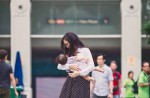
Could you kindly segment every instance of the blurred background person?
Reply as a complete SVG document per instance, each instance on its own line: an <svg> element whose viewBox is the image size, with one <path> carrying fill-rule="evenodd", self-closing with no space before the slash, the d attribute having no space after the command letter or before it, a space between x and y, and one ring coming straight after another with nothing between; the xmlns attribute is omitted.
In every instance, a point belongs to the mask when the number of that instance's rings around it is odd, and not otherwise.
<svg viewBox="0 0 150 98"><path fill-rule="evenodd" d="M94 85L90 87L94 89L90 90L93 91L93 98L113 98L113 76L111 68L105 64L106 59L106 55L102 53L101 53L99 54L98 54L96 58L98 66L96 67L100 67L99 68L104 70L103 74L102 72L94 71L92 72L92 76L95 80L96 82L92 84Z"/></svg>
<svg viewBox="0 0 150 98"><path fill-rule="evenodd" d="M16 96L18 96L18 93L16 89L16 84L13 72L11 65L7 64L6 62L8 54L9 53L5 50L3 49L1 50L0 51L0 98L10 98L10 85L13 84L11 85L15 88L14 89Z"/></svg>
<svg viewBox="0 0 150 98"><path fill-rule="evenodd" d="M113 89L113 98L118 98L122 97L121 92L121 76L120 72L117 71L117 62L114 60L110 62L110 68L112 69L113 75L114 80L113 81L114 88Z"/></svg>
<svg viewBox="0 0 150 98"><path fill-rule="evenodd" d="M125 91L125 96L123 97L128 98L135 98L135 95L132 90L132 85L133 87L135 80L134 82L133 76L134 78L134 74L133 71L129 71L128 74L128 78L124 80L123 87L124 85Z"/></svg>
<svg viewBox="0 0 150 98"><path fill-rule="evenodd" d="M148 69L147 75L148 73L148 83L150 83L150 66ZM150 85L149 87L149 97L150 95Z"/></svg>
<svg viewBox="0 0 150 98"><path fill-rule="evenodd" d="M148 77L147 73L149 68L149 64L146 60L145 62L143 62L142 66L142 70L139 76L138 83L138 98L149 98L149 85L150 85L148 81Z"/></svg>

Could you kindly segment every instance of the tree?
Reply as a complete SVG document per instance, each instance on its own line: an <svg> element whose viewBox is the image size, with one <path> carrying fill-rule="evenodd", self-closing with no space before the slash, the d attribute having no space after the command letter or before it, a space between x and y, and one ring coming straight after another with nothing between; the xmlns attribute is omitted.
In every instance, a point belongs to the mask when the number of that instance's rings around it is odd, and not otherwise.
<svg viewBox="0 0 150 98"><path fill-rule="evenodd" d="M145 35L146 34L147 39L148 39L147 43L150 44L150 21L146 21L142 26L142 31Z"/></svg>

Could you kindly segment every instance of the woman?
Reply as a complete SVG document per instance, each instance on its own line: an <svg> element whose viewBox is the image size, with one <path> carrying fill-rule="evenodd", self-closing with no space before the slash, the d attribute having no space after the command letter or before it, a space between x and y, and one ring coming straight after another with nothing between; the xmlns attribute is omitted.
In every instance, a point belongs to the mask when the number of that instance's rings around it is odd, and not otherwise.
<svg viewBox="0 0 150 98"><path fill-rule="evenodd" d="M128 74L128 80L127 78L124 82L125 92L125 98L135 98L135 95L132 90L133 90L132 87L134 83L133 77L134 75L133 71L129 71Z"/></svg>
<svg viewBox="0 0 150 98"><path fill-rule="evenodd" d="M85 78L81 77L86 75L94 69L94 64L90 50L88 48L87 49L83 43L75 33L69 32L67 33L63 36L63 37L61 41L61 47L64 52L64 53L68 58L68 59L72 56L76 56L76 53L83 53L88 59L87 63L88 67L83 70L79 71L79 68L75 65L66 64L64 65L58 64L58 69L63 70L67 70L71 69L72 70L77 70L72 73L68 73L69 75L66 80L61 91L60 97L58 98L90 98L90 82L84 79Z"/></svg>
<svg viewBox="0 0 150 98"><path fill-rule="evenodd" d="M149 67L147 72L148 76L148 83L150 83L150 69ZM150 85L149 87L149 96L150 94Z"/></svg>

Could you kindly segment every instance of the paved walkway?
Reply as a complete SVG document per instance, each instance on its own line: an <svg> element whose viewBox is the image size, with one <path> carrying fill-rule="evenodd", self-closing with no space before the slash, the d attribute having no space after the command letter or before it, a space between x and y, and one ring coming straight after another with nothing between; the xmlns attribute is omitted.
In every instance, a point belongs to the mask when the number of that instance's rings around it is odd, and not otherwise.
<svg viewBox="0 0 150 98"><path fill-rule="evenodd" d="M63 77L58 78L52 77L41 77L43 78L39 77L41 78L37 78L36 87L37 87L36 92L36 98L59 98L59 95L62 87L65 81L66 77L61 78Z"/></svg>

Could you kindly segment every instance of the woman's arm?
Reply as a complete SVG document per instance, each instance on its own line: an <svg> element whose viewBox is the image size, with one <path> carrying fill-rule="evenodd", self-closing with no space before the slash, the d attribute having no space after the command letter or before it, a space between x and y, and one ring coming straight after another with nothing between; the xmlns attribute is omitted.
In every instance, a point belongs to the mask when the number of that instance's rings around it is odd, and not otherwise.
<svg viewBox="0 0 150 98"><path fill-rule="evenodd" d="M88 59L87 64L87 68L84 69L80 71L80 75L83 76L87 75L88 74L92 71L93 71L95 66L94 65L93 59L90 51L88 48L83 48L81 52L83 52L84 56L85 54Z"/></svg>
<svg viewBox="0 0 150 98"><path fill-rule="evenodd" d="M88 59L87 63L87 67L84 69L80 71L74 71L73 73L69 73L69 76L74 77L76 77L80 75L80 76L84 76L88 74L89 73L94 70L94 64L92 56L90 50L87 48L80 48L82 49L78 52L82 52L85 56L86 54L86 56Z"/></svg>

